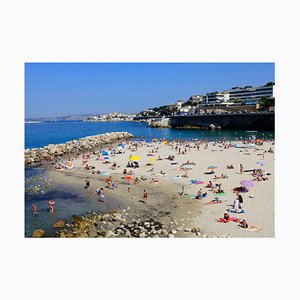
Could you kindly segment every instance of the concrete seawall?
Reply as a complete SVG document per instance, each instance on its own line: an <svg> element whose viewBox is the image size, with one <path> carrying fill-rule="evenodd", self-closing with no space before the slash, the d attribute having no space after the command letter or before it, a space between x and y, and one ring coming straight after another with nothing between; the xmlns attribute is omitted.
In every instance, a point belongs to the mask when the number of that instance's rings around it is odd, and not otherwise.
<svg viewBox="0 0 300 300"><path fill-rule="evenodd" d="M181 116L174 116L170 117L170 123L171 127L175 128L187 126L206 127L210 126L212 124L216 126L221 126L222 129L234 129L257 130L275 130L275 113L244 113L242 114L222 114L218 115L214 114L201 115Z"/></svg>

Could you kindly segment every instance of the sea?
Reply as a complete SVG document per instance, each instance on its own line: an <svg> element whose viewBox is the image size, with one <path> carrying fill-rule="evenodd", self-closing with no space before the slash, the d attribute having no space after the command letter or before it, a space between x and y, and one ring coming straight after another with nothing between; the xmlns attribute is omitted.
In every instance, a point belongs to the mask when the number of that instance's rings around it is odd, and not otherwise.
<svg viewBox="0 0 300 300"><path fill-rule="evenodd" d="M254 134L258 138L275 139L274 131L259 131L255 132L236 130L208 130L186 129L154 128L149 128L145 122L95 122L73 121L58 121L53 122L25 123L25 149L43 147L49 144L57 144L84 137L109 132L126 131L133 134L135 139L149 139L153 138L162 139L199 139L218 140L222 139L231 140L237 140L246 138ZM60 220L65 220L69 218L73 215L78 215L85 214L91 211L104 211L116 208L113 203L100 207L96 199L86 199L81 195L71 190L64 186L55 185L47 178L47 174L42 167L39 168L25 168L25 193L24 197L25 205L25 216L24 233L25 237L31 237L34 229L44 229L48 234L54 233L53 224ZM55 203L55 213L49 213L47 207L47 203L48 199L54 199ZM33 217L31 211L31 206L34 202L38 207L38 215Z"/></svg>
<svg viewBox="0 0 300 300"><path fill-rule="evenodd" d="M178 138L185 139L202 139L217 140L224 137L227 140L234 140L248 137L251 132L238 130L209 130L187 129L154 128L149 128L145 122L130 122L126 121L116 122L95 122L73 121L59 121L56 122L25 123L25 149L43 147L49 144L57 144L84 137L109 132L126 131L133 134L137 138L143 139L156 138L174 139ZM258 138L266 138L270 139L274 138L274 131L259 131L255 133Z"/></svg>

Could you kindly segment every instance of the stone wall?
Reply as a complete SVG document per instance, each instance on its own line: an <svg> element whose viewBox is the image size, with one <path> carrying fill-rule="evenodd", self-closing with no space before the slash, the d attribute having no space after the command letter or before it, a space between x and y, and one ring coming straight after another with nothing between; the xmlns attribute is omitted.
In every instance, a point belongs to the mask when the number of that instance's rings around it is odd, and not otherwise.
<svg viewBox="0 0 300 300"><path fill-rule="evenodd" d="M226 129L256 130L275 130L275 113L268 113L252 113L230 114L215 114L183 116L174 116L170 117L170 123L171 127L176 128L186 127L188 126L192 127L209 128L213 125L217 128Z"/></svg>

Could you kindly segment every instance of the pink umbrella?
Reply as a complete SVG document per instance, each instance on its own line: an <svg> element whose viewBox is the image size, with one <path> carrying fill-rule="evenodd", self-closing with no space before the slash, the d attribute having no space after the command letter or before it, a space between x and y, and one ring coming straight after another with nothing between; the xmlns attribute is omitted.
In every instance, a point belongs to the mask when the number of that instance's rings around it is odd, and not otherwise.
<svg viewBox="0 0 300 300"><path fill-rule="evenodd" d="M240 183L242 186L247 187L253 187L254 185L252 181L246 180L241 180Z"/></svg>

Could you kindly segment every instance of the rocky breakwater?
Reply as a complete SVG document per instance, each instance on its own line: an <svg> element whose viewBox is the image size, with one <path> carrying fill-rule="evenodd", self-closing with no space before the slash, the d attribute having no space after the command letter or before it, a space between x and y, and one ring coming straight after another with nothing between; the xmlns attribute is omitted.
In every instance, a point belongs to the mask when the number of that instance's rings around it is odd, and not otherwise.
<svg viewBox="0 0 300 300"><path fill-rule="evenodd" d="M62 156L66 154L75 153L93 149L100 146L114 142L120 140L128 139L133 137L133 134L126 132L111 132L113 133L108 133L91 136L86 137L74 140L61 144L50 144L42 148L38 148L28 149L25 150L25 165L28 165L41 162L41 161L49 158L49 156Z"/></svg>

